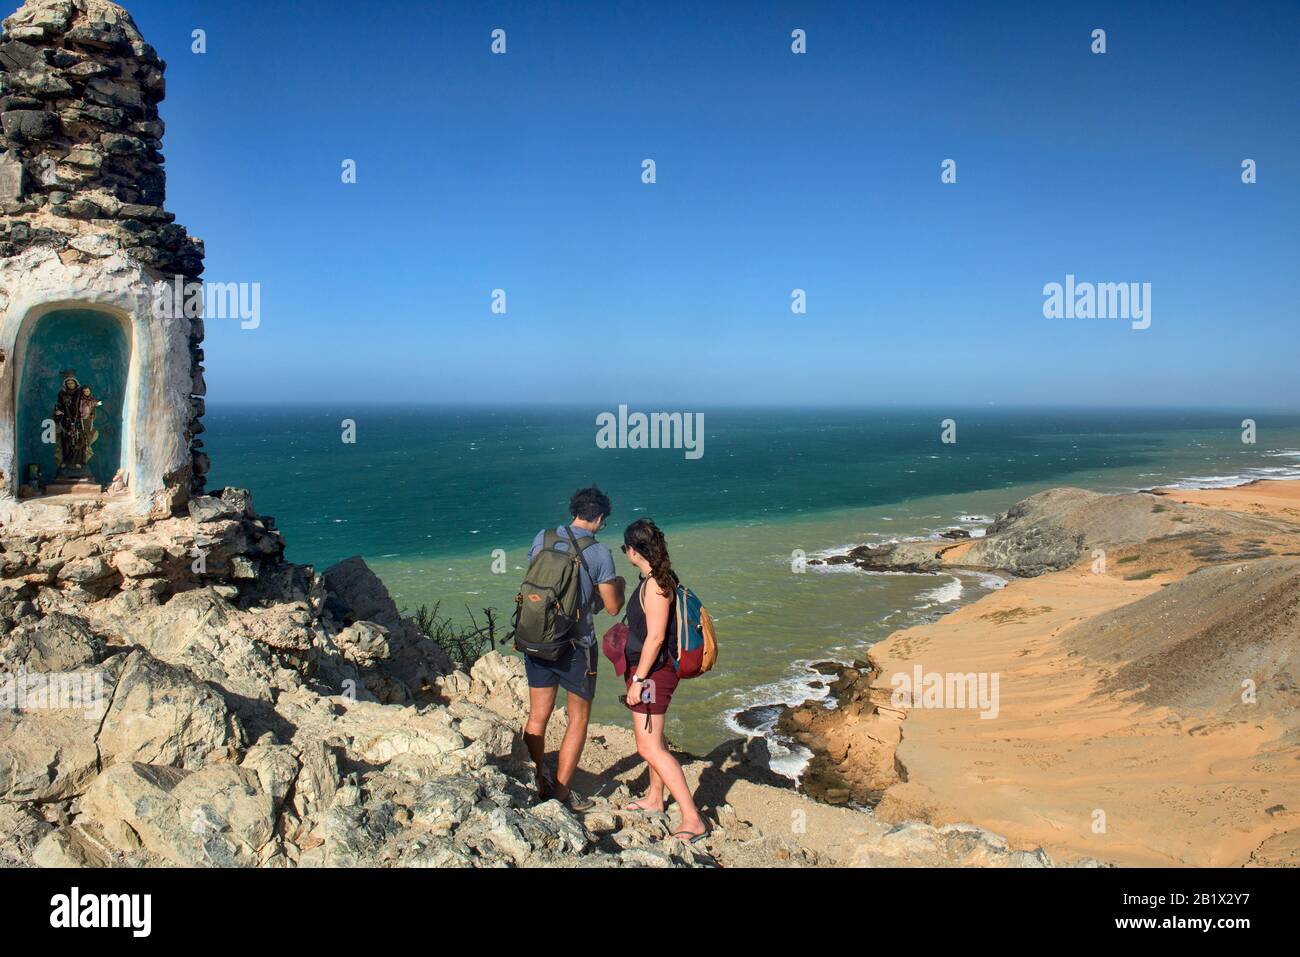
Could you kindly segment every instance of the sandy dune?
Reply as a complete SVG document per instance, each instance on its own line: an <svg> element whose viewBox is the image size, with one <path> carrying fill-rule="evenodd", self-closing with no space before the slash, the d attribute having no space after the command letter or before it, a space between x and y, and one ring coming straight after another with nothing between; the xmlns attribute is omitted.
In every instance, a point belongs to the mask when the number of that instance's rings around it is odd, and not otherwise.
<svg viewBox="0 0 1300 957"><path fill-rule="evenodd" d="M1261 481L1233 488L1201 490L1161 489L1156 493L1178 502L1275 518L1300 524L1300 482L1290 481Z"/></svg>
<svg viewBox="0 0 1300 957"><path fill-rule="evenodd" d="M933 623L897 633L871 649L870 699L879 707L856 720L850 740L875 746L866 729L899 718L887 705L895 675L924 673L999 675L997 717L984 718L974 707L907 707L892 772L898 780L887 787L875 814L886 821L972 822L1006 835L1014 846L1042 846L1056 858L1090 857L1130 865L1300 864L1300 556L1300 482L1262 483L1236 489L1087 498L1065 503L1053 522L1084 537L1084 555L1072 567L1016 582ZM1105 552L1104 570L1093 561L1098 548Z"/></svg>

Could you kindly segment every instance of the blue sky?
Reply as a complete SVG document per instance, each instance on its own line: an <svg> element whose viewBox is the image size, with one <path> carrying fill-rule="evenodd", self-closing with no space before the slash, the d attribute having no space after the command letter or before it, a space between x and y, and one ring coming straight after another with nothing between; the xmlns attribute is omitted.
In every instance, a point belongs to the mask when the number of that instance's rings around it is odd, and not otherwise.
<svg viewBox="0 0 1300 957"><path fill-rule="evenodd" d="M832 403L1300 407L1300 3L785 3L488 3L127 0L140 28L168 62L168 206L208 247L208 280L262 283L261 327L210 320L206 347L210 401L595 402L685 409L716 403ZM1152 283L1152 328L1137 332L1121 321L1044 319L1042 287L1070 273L1082 280ZM808 314L790 314L791 289L807 290ZM490 31L507 30L507 55L490 54ZM1242 159L1258 161L1258 184L1240 183ZM492 289L507 291L508 315L490 313ZM790 53L793 28L807 30L808 54ZM1090 31L1106 29L1108 53L1090 53ZM340 183L342 160L357 160L358 184ZM957 160L958 183L940 184L940 163ZM207 30L208 53L189 52L194 28ZM657 161L657 184L641 183L642 159Z"/></svg>

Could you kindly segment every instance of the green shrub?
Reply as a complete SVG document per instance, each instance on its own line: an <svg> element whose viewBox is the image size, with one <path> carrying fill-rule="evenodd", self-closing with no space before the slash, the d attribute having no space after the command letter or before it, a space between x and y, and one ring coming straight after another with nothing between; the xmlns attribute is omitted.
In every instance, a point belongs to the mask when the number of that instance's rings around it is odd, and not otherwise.
<svg viewBox="0 0 1300 957"><path fill-rule="evenodd" d="M440 613L441 601L431 607L422 604L413 614L402 613L414 621L423 634L435 642L459 665L467 670L476 661L485 654L496 647L496 632L495 610L490 608L481 609L486 621L481 625L471 609L466 608L469 618L469 625L459 624Z"/></svg>

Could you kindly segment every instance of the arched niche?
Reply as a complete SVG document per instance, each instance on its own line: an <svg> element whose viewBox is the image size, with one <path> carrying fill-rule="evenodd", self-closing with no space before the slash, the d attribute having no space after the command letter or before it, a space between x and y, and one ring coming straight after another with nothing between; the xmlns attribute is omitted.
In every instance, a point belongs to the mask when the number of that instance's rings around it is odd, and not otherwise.
<svg viewBox="0 0 1300 957"><path fill-rule="evenodd" d="M96 415L95 426L99 434L87 465L97 482L104 486L129 462L131 407L132 343L131 326L124 315L93 305L67 304L34 312L27 318L18 343L19 372L15 405L15 462L19 481L25 481L30 463L39 464L45 481L53 481L57 468L54 445L44 440L50 436L47 425L63 382L61 372L73 369L82 385L90 386L95 397L103 402Z"/></svg>

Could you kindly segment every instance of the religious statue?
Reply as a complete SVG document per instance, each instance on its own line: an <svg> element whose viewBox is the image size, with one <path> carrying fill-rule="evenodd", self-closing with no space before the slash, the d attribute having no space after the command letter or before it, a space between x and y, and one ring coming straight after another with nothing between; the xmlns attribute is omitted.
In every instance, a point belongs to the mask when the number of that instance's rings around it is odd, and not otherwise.
<svg viewBox="0 0 1300 957"><path fill-rule="evenodd" d="M68 370L61 373L63 387L58 394L53 414L56 430L56 442L55 455L59 468L56 478L87 479L91 477L87 464L93 453L93 445L98 437L94 422L97 409L103 403L94 397L90 387L81 385L74 371Z"/></svg>

